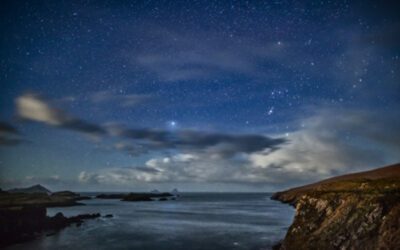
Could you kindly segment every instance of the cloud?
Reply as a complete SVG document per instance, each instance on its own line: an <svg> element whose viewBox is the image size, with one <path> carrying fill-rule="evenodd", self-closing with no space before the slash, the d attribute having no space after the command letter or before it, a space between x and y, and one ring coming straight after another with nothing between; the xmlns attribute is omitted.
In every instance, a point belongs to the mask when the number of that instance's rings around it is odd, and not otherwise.
<svg viewBox="0 0 400 250"><path fill-rule="evenodd" d="M147 161L144 166L132 167L108 168L93 172L88 172L84 171L79 174L78 179L81 183L95 184L118 185L132 185L142 183L151 183L155 182L160 183L171 182L200 181L204 181L210 177L210 171L214 172L217 171L221 172L221 177L223 173L223 167L215 168L211 165L206 167L206 160L201 160L199 156L192 154L177 154L170 157L152 158ZM205 164L199 165L196 164L201 162Z"/></svg>
<svg viewBox="0 0 400 250"><path fill-rule="evenodd" d="M145 36L151 36L153 40L157 40L157 45L149 48L134 52L132 63L140 66L151 72L156 73L160 79L165 81L196 80L212 77L218 74L223 73L245 74L253 77L262 75L271 77L270 72L262 66L267 62L279 64L279 60L288 55L284 51L285 45L277 44L277 41L257 41L243 37L233 39L219 34L209 34L209 32L199 32L195 34L187 34L177 32L163 28L152 27L149 31L143 32Z"/></svg>
<svg viewBox="0 0 400 250"><path fill-rule="evenodd" d="M21 96L16 99L16 103L19 116L24 119L40 122L55 126L60 126L68 122L73 119L62 111L51 107L46 100L38 95L34 94L26 94Z"/></svg>
<svg viewBox="0 0 400 250"><path fill-rule="evenodd" d="M177 153L170 156L152 158L146 161L144 166L126 168L122 167L106 168L100 170L89 172L81 172L78 178L81 183L102 185L129 186L151 183L163 184L168 183L190 183L191 185L195 183L209 183L251 185L266 185L277 182L272 177L262 173L265 170L252 167L246 159L239 160L235 160L223 158L210 158L207 154L191 152L193 153Z"/></svg>
<svg viewBox="0 0 400 250"><path fill-rule="evenodd" d="M95 172L90 172L82 171L78 176L78 180L80 183L91 184L96 184L116 186L132 185L136 183L149 182L160 181L164 181L167 179L159 171L153 168L143 167L126 167L124 168L113 168L105 169Z"/></svg>
<svg viewBox="0 0 400 250"><path fill-rule="evenodd" d="M113 124L108 124L107 123L106 128L110 135L117 136L125 138L139 140L143 140L151 142L154 144L163 144L167 142L169 140L170 132L165 130L158 130L143 128L126 128L118 124L112 123Z"/></svg>
<svg viewBox="0 0 400 250"><path fill-rule="evenodd" d="M36 95L28 94L17 98L17 106L19 114L22 118L43 123L49 125L89 133L100 131L104 135L124 140L112 144L110 148L135 156L146 154L151 155L156 152L163 152L166 156L148 159L142 166L123 168L109 168L91 172L82 172L79 177L79 182L97 184L101 183L126 185L130 183L167 182L200 182L254 184L267 185L273 184L284 185L290 183L307 182L339 174L387 164L399 161L400 147L398 143L400 139L398 112L371 110L366 111L353 109L341 110L322 107L312 113L313 115L294 121L290 127L298 128L290 132L289 136L277 135L273 138L260 134L231 134L190 130L156 130L145 128L126 128L117 124L102 126L85 122L51 106L52 105ZM14 134L18 132L7 124L0 124L3 133Z"/></svg>
<svg viewBox="0 0 400 250"><path fill-rule="evenodd" d="M21 135L20 133L15 127L8 123L0 121L0 146L12 146L17 145L23 142L25 141L22 138L21 140Z"/></svg>
<svg viewBox="0 0 400 250"><path fill-rule="evenodd" d="M131 144L124 142L117 143L112 147L118 150L127 152L132 155L145 154L152 150L157 151L181 150L205 152L214 157L233 157L238 154L243 153L251 153L268 149L272 151L278 149L286 140L282 138L270 138L264 135L250 134L243 134L233 135L222 133L213 133L201 131L179 131L159 130L144 128L126 128L113 122L103 126L87 122L71 115L59 109L54 108L50 102L39 96L34 94L26 94L17 98L16 101L18 116L22 119L42 123L48 125L76 131L95 136L112 136L132 140Z"/></svg>
<svg viewBox="0 0 400 250"><path fill-rule="evenodd" d="M81 172L78 178L81 183L101 185L127 186L126 187L146 184L150 184L159 186L171 183L175 185L185 183L191 186L198 184L236 185L245 186L266 186L273 187L277 184L282 184L277 177L281 177L281 180L295 179L298 181L297 177L290 173L274 173L268 170L254 167L245 159L239 160L235 160L223 158L210 158L207 154L185 153L179 153L165 157L158 157L152 158L145 162L145 166L141 167L123 168L106 168L90 172Z"/></svg>
<svg viewBox="0 0 400 250"><path fill-rule="evenodd" d="M279 149L273 150L268 143L264 144L256 140L254 148L246 148L253 140L235 137L198 134L190 134L180 139L181 146L186 143L194 147L179 147L181 150L169 155L149 158L142 166L130 168L107 168L96 171L83 173L80 179L88 183L123 185L126 186L147 183L205 183L265 187L277 189L304 184L337 175L374 168L399 161L400 149L398 142L400 138L399 124L396 120L396 112L382 116L390 118L382 119L380 112L365 112L358 110L339 111L335 109L328 109L322 108L310 116L293 121L292 127L297 127L294 131L290 132L285 143L279 145ZM213 158L215 148L209 145L218 144L222 141L231 143L230 148L238 147L239 142L244 142L244 148L236 148L237 152L242 152L232 157L225 157L225 153Z"/></svg>
<svg viewBox="0 0 400 250"><path fill-rule="evenodd" d="M282 138L272 138L262 135L243 134L233 135L221 133L213 133L201 131L180 131L172 132L165 130L137 129L126 129L121 126L114 124L109 124L108 129L109 133L116 136L134 139L137 144L152 150L164 150L177 149L191 151L199 151L206 152L214 156L225 157L231 157L241 153L250 153L268 149L272 151L278 149L286 140Z"/></svg>
<svg viewBox="0 0 400 250"><path fill-rule="evenodd" d="M40 96L36 94L24 94L16 99L17 112L19 117L24 120L34 121L37 122L52 126L64 128L76 131L95 136L103 135L107 132L103 128L95 124L90 123L80 119L72 116L61 110L53 107L52 106L49 101Z"/></svg>
<svg viewBox="0 0 400 250"><path fill-rule="evenodd" d="M142 145L125 142L118 142L113 145L113 149L127 153L132 156L138 156L143 154L148 153L148 149Z"/></svg>
<svg viewBox="0 0 400 250"><path fill-rule="evenodd" d="M116 124L109 124L105 127L87 122L68 114L62 110L52 107L51 103L39 96L34 94L26 94L17 98L16 103L19 117L25 120L35 121L49 125L77 131L92 135L109 135L134 140L132 144L125 143L120 142L115 144L113 148L127 152L132 155L137 155L147 153L151 150L169 150L176 149L205 151L213 155L223 157L231 157L239 153L251 153L269 148L271 151L277 148L286 141L280 137L275 139L260 135L231 135L220 133L211 133L200 131L181 131L173 132L165 130L156 130L144 128L125 128Z"/></svg>
<svg viewBox="0 0 400 250"><path fill-rule="evenodd" d="M266 173L274 175L278 174L281 182L288 181L285 175L297 176L301 180L315 180L330 176L372 168L399 161L400 149L398 142L400 138L399 125L396 114L385 116L390 118L383 119L379 114L368 113L358 110L340 111L332 109L318 111L314 116L299 121L300 129L290 133L287 144L279 150L265 154L258 152L249 155L249 160L254 168L264 169Z"/></svg>
<svg viewBox="0 0 400 250"><path fill-rule="evenodd" d="M132 107L145 102L152 98L148 95L138 94L129 94L119 95L115 94L110 91L100 91L94 93L90 96L90 100L95 104L107 103L112 102L118 103L120 106L125 107Z"/></svg>
<svg viewBox="0 0 400 250"><path fill-rule="evenodd" d="M287 141L282 138L271 138L261 135L253 135L249 134L241 135L232 135L220 133L205 133L193 131L184 131L179 133L176 142L177 145L190 149L203 148L209 153L227 157L232 156L238 153L252 153L267 149L271 151L278 149L278 148Z"/></svg>
<svg viewBox="0 0 400 250"><path fill-rule="evenodd" d="M11 134L18 135L20 134L18 130L15 127L8 123L0 121L0 134Z"/></svg>

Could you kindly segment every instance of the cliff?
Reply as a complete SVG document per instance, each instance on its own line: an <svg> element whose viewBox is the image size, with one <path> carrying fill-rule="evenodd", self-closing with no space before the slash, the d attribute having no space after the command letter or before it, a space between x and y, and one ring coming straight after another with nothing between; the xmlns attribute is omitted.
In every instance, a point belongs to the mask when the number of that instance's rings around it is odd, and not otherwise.
<svg viewBox="0 0 400 250"><path fill-rule="evenodd" d="M52 217L46 216L46 207L28 206L24 206L22 207L14 207L0 208L0 247L31 240L39 236L44 233L49 233L51 234L72 224L80 225L86 219L91 219L100 217L100 214L83 214L71 217L65 217L61 212Z"/></svg>
<svg viewBox="0 0 400 250"><path fill-rule="evenodd" d="M284 239L276 249L363 249L397 249L400 244L400 164L394 165L370 171L336 177L313 184L292 189L274 194L272 198L293 205L296 209L295 218Z"/></svg>
<svg viewBox="0 0 400 250"><path fill-rule="evenodd" d="M77 200L90 199L90 197L80 196L79 194L68 191L56 192L52 193L47 189L39 185L27 188L19 189L15 189L0 192L0 248L12 244L22 242L33 239L42 234L56 231L75 223L79 225L86 219L97 218L101 214L85 214L67 218L61 213L56 214L53 218L46 215L46 207L55 207L81 205Z"/></svg>

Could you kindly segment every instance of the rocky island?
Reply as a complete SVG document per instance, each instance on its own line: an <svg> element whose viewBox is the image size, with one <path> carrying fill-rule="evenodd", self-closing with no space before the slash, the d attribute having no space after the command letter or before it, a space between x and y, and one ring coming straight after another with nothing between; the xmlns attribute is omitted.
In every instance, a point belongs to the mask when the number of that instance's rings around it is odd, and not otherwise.
<svg viewBox="0 0 400 250"><path fill-rule="evenodd" d="M101 199L119 199L122 201L151 201L158 200L163 201L169 199L167 198L174 199L175 199L175 195L172 194L167 192L161 193L135 193L131 192L126 194L122 193L114 194L100 194L96 196L96 198Z"/></svg>
<svg viewBox="0 0 400 250"><path fill-rule="evenodd" d="M332 178L313 184L295 188L286 191L275 193L272 198L290 204L296 208L295 218L284 239L275 249L287 250L294 249L298 250L307 249L399 249L400 243L400 163L374 170L341 176Z"/></svg>

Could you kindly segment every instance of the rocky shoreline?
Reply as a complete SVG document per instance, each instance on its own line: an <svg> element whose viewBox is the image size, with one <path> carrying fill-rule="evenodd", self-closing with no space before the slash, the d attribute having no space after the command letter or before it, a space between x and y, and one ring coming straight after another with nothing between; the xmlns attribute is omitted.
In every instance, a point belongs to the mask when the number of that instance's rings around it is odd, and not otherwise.
<svg viewBox="0 0 400 250"><path fill-rule="evenodd" d="M82 214L71 217L65 217L61 212L52 217L47 216L46 212L48 207L59 207L85 205L79 201L93 198L69 191L52 192L40 185L36 185L31 187L25 188L12 189L7 191L0 190L0 247L31 240L42 235L52 235L64 228L73 224L80 226L84 220L97 218L101 216L99 213L89 214ZM156 201L175 200L180 194L163 193L157 191L149 193L135 193L101 194L96 196L97 199L118 199L122 201L134 202L139 201ZM113 214L107 214L103 218L112 218Z"/></svg>
<svg viewBox="0 0 400 250"><path fill-rule="evenodd" d="M275 246L274 249L288 250L293 249L299 250L306 249L397 249L400 244L400 164L371 171L337 177L313 184L276 193L271 198L282 202L290 204L296 208L296 212L294 220L282 242Z"/></svg>
<svg viewBox="0 0 400 250"><path fill-rule="evenodd" d="M97 218L101 216L99 213L91 214L85 214L69 217L65 217L61 212L52 217L46 216L46 208L42 206L22 206L20 207L16 207L0 208L0 247L4 247L8 245L19 243L31 240L44 235L51 235L64 228L73 224L80 226L84 220Z"/></svg>
<svg viewBox="0 0 400 250"><path fill-rule="evenodd" d="M7 191L0 191L0 247L32 240L43 235L51 235L64 228L73 224L80 226L84 220L97 218L101 216L99 213L89 214L82 214L70 217L65 217L61 212L52 217L47 216L47 207L60 207L81 205L85 205L77 201L89 199L91 197L82 196L76 193L68 191L55 192L51 192L42 186L36 185L31 187L22 189L14 189Z"/></svg>

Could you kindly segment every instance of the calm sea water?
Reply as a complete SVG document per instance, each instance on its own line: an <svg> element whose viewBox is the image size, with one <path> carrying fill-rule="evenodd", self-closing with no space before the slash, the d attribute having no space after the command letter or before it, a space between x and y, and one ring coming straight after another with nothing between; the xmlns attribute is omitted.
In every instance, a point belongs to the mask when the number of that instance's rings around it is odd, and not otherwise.
<svg viewBox="0 0 400 250"><path fill-rule="evenodd" d="M252 193L183 193L178 201L143 202L124 202L116 200L102 200L96 199L83 201L87 206L80 206L48 209L48 214L53 215L61 210L67 217L83 213L90 213L113 214L114 218L103 218L92 220L88 220L80 227L73 226L65 229L54 235L40 238L31 242L15 245L8 249L110 249L171 250L206 249L270 249L272 245L284 237L285 233L293 218L294 211L290 206L270 200L270 194Z"/></svg>

